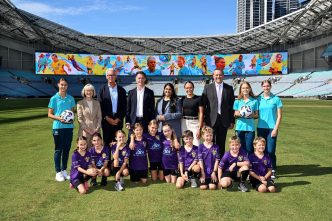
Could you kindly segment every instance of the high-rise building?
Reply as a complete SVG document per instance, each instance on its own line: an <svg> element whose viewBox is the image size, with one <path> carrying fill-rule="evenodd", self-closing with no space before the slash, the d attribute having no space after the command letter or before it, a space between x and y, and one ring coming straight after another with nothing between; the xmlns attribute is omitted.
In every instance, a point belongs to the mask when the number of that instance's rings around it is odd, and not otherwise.
<svg viewBox="0 0 332 221"><path fill-rule="evenodd" d="M252 28L268 22L297 10L300 8L299 0L237 0L237 32L241 32Z"/></svg>

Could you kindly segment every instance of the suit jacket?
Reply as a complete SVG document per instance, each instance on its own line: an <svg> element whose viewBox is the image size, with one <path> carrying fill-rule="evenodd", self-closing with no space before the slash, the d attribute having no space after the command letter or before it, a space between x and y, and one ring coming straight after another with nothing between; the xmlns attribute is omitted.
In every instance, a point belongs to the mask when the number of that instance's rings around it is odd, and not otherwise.
<svg viewBox="0 0 332 221"><path fill-rule="evenodd" d="M79 125L79 130L78 135L88 137L87 133L83 130L87 128L94 130L97 128L101 129L101 122L102 118L101 113L100 104L97 100L92 100L92 106L93 106L92 110L90 109L86 99L77 102L77 113Z"/></svg>
<svg viewBox="0 0 332 221"><path fill-rule="evenodd" d="M170 106L170 102L169 101L165 108L165 113L163 114L162 113L163 97L157 101L156 110L156 115L160 115L164 115L165 119L165 123L169 123L171 125L174 130L176 134L178 139L181 140L182 135L181 132L181 128L182 110L182 103L181 99L178 99L175 104L176 106L175 108L171 108ZM162 125L163 122L159 122L158 130L160 133Z"/></svg>
<svg viewBox="0 0 332 221"><path fill-rule="evenodd" d="M202 96L202 99L204 107L205 123L209 126L213 127L216 123L217 116L218 112L218 101L215 83L214 82L208 85L205 85ZM224 127L228 127L232 123L234 124L235 122L233 106L235 98L234 95L234 91L232 87L230 85L223 83L222 99L221 104L221 123Z"/></svg>
<svg viewBox="0 0 332 221"><path fill-rule="evenodd" d="M146 87L145 87L144 91L143 106L143 119L146 124L147 124L153 119L155 119L155 111L154 113L155 103L154 92L150 89ZM130 90L128 94L127 104L126 123L128 123L132 126L134 125L136 120L137 102L137 88Z"/></svg>
<svg viewBox="0 0 332 221"><path fill-rule="evenodd" d="M100 88L98 95L98 100L100 103L102 115L102 119L106 122L105 117L107 116L113 119L119 118L121 120L120 124L122 125L123 124L123 120L125 116L126 112L126 104L127 106L126 97L126 92L124 88L119 85L117 85L118 96L117 109L117 113L115 117L113 114L112 107L112 103L108 84L107 84Z"/></svg>

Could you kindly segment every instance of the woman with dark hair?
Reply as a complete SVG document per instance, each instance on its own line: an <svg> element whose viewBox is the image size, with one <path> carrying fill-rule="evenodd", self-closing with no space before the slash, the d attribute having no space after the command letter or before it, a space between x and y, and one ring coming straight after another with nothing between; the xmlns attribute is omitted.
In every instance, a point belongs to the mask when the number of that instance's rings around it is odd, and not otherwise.
<svg viewBox="0 0 332 221"><path fill-rule="evenodd" d="M202 128L203 124L203 104L200 96L195 95L194 92L194 83L190 81L186 81L188 82L185 82L184 87L186 94L187 95L182 98L182 112L183 116L182 118L181 125L182 133L187 130L189 130L193 132L193 144L197 146L200 144L200 129Z"/></svg>
<svg viewBox="0 0 332 221"><path fill-rule="evenodd" d="M164 84L163 95L157 102L156 107L156 120L159 122L158 131L161 132L162 126L165 123L169 123L172 127L176 133L178 140L181 136L181 129L182 107L181 102L177 97L173 84L169 83Z"/></svg>

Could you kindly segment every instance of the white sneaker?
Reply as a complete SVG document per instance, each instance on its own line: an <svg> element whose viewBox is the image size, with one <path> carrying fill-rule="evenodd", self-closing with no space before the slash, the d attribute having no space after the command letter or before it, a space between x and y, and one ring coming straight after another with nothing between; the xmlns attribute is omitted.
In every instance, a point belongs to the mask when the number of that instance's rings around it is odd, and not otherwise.
<svg viewBox="0 0 332 221"><path fill-rule="evenodd" d="M192 189L193 188L197 188L198 186L198 185L195 178L191 178L190 181Z"/></svg>
<svg viewBox="0 0 332 221"><path fill-rule="evenodd" d="M65 170L61 171L61 172L65 180L70 180L70 176L68 175L66 170Z"/></svg>
<svg viewBox="0 0 332 221"><path fill-rule="evenodd" d="M120 182L116 182L115 187L116 190L118 191L122 191L123 189L123 187L122 187Z"/></svg>
<svg viewBox="0 0 332 221"><path fill-rule="evenodd" d="M65 181L65 177L64 179L62 172L57 172L55 178L56 181L61 182Z"/></svg>

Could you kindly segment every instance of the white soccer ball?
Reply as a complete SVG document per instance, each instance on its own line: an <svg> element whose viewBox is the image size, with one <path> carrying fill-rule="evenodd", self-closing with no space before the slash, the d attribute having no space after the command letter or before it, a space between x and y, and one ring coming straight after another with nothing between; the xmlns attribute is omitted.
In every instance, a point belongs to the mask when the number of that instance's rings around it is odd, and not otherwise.
<svg viewBox="0 0 332 221"><path fill-rule="evenodd" d="M249 106L242 106L240 110L240 113L241 117L245 117L246 118L251 117L252 113L253 113L251 107Z"/></svg>
<svg viewBox="0 0 332 221"><path fill-rule="evenodd" d="M64 123L68 123L69 124L74 122L74 113L70 110L66 110L62 112L60 116L64 121Z"/></svg>

